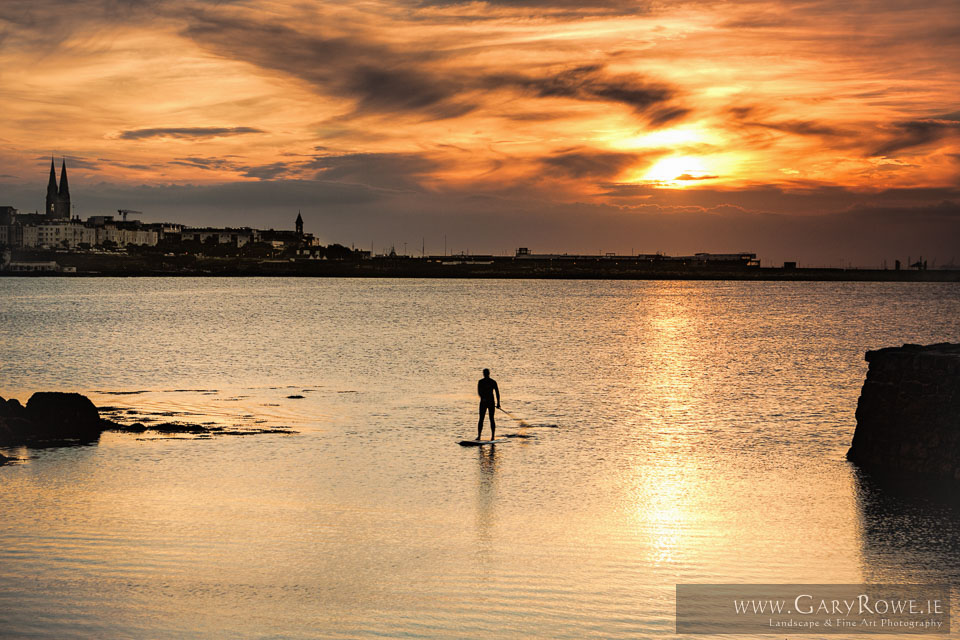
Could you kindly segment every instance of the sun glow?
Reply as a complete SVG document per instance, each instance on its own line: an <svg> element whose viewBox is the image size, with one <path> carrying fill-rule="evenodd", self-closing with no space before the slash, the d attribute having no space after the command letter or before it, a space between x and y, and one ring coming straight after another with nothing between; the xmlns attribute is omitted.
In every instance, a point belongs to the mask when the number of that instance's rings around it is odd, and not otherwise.
<svg viewBox="0 0 960 640"><path fill-rule="evenodd" d="M681 187L700 182L717 178L710 170L701 158L690 156L671 156L658 161L646 171L640 179L644 181L653 182L666 186L675 187Z"/></svg>
<svg viewBox="0 0 960 640"><path fill-rule="evenodd" d="M652 131L641 135L611 141L611 147L622 149L653 148L670 147L680 145L687 145L708 143L713 144L717 143L717 137L702 129L698 126L683 126Z"/></svg>

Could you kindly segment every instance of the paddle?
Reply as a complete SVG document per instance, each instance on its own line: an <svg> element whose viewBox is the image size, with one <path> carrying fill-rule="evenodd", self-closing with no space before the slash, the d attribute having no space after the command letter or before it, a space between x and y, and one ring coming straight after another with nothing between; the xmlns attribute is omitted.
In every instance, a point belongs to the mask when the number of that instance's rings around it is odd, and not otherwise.
<svg viewBox="0 0 960 640"><path fill-rule="evenodd" d="M531 425L524 420L516 417L512 414L504 409L499 408L499 412L500 411L506 414L514 420L518 422L521 427L528 427Z"/></svg>

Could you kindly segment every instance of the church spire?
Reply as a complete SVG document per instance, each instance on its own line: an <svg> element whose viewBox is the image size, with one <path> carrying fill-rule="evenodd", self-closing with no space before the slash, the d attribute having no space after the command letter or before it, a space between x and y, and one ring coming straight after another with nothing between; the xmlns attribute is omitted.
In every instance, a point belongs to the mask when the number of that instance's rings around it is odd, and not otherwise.
<svg viewBox="0 0 960 640"><path fill-rule="evenodd" d="M65 163L65 156L62 160L62 164L60 180L59 187L59 196L69 201L70 196Z"/></svg>
<svg viewBox="0 0 960 640"><path fill-rule="evenodd" d="M62 162L60 180L58 189L55 177L55 170L53 160L51 160L51 172L47 196L47 216L52 219L59 220L68 220L71 216L71 208L69 188L66 169L65 157Z"/></svg>
<svg viewBox="0 0 960 640"><path fill-rule="evenodd" d="M46 210L45 212L48 217L54 217L59 213L58 208L58 188L57 184L54 160L51 155L50 173L47 190L46 201Z"/></svg>
<svg viewBox="0 0 960 640"><path fill-rule="evenodd" d="M57 183L55 169L55 165L53 156L51 156L50 174L48 184L48 191L57 191Z"/></svg>

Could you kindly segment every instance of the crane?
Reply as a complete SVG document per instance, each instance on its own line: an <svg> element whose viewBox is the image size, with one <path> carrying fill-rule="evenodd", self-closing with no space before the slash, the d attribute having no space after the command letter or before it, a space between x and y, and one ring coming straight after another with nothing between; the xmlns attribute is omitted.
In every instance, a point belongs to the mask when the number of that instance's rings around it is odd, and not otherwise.
<svg viewBox="0 0 960 640"><path fill-rule="evenodd" d="M123 222L127 221L127 216L131 214L142 215L141 211L130 210L124 209L117 209L118 213L122 218Z"/></svg>

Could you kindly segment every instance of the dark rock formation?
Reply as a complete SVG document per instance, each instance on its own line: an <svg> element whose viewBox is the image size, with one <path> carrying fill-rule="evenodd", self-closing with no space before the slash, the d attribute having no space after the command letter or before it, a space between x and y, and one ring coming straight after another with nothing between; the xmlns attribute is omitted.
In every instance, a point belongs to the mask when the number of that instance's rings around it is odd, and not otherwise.
<svg viewBox="0 0 960 640"><path fill-rule="evenodd" d="M15 399L5 400L0 396L0 446L18 444L24 440L25 434L28 434L32 425L26 417L26 409Z"/></svg>
<svg viewBox="0 0 960 640"><path fill-rule="evenodd" d="M67 439L96 440L103 430L98 410L88 398L78 393L38 392L32 395L26 406L27 417L33 422L37 431L36 436L43 439Z"/></svg>
<svg viewBox="0 0 960 640"><path fill-rule="evenodd" d="M165 422L144 426L143 420L132 424L125 424L100 417L98 410L88 398L76 393L39 392L32 395L25 407L15 400L6 401L0 397L0 447L7 446L50 444L59 445L68 442L92 443L99 439L102 432L106 430L137 433L149 431L165 435L178 434L191 434L198 437L209 437L213 435L247 435L271 433L292 434L297 432L284 428L237 428L230 430L223 427L210 427L182 422ZM0 456L0 465L11 459ZM172 411L158 415L173 415ZM128 413L139 414L131 409Z"/></svg>
<svg viewBox="0 0 960 640"><path fill-rule="evenodd" d="M847 459L873 471L921 474L960 480L960 344L941 343L927 346L909 344L867 352L866 357L869 367L856 410L857 424L852 444L847 454Z"/></svg>
<svg viewBox="0 0 960 640"><path fill-rule="evenodd" d="M90 400L84 396L76 393L40 392L33 394L24 408L16 399L0 403L0 445L15 445L46 441L77 440L88 442L96 441L105 427L102 423L96 408Z"/></svg>

